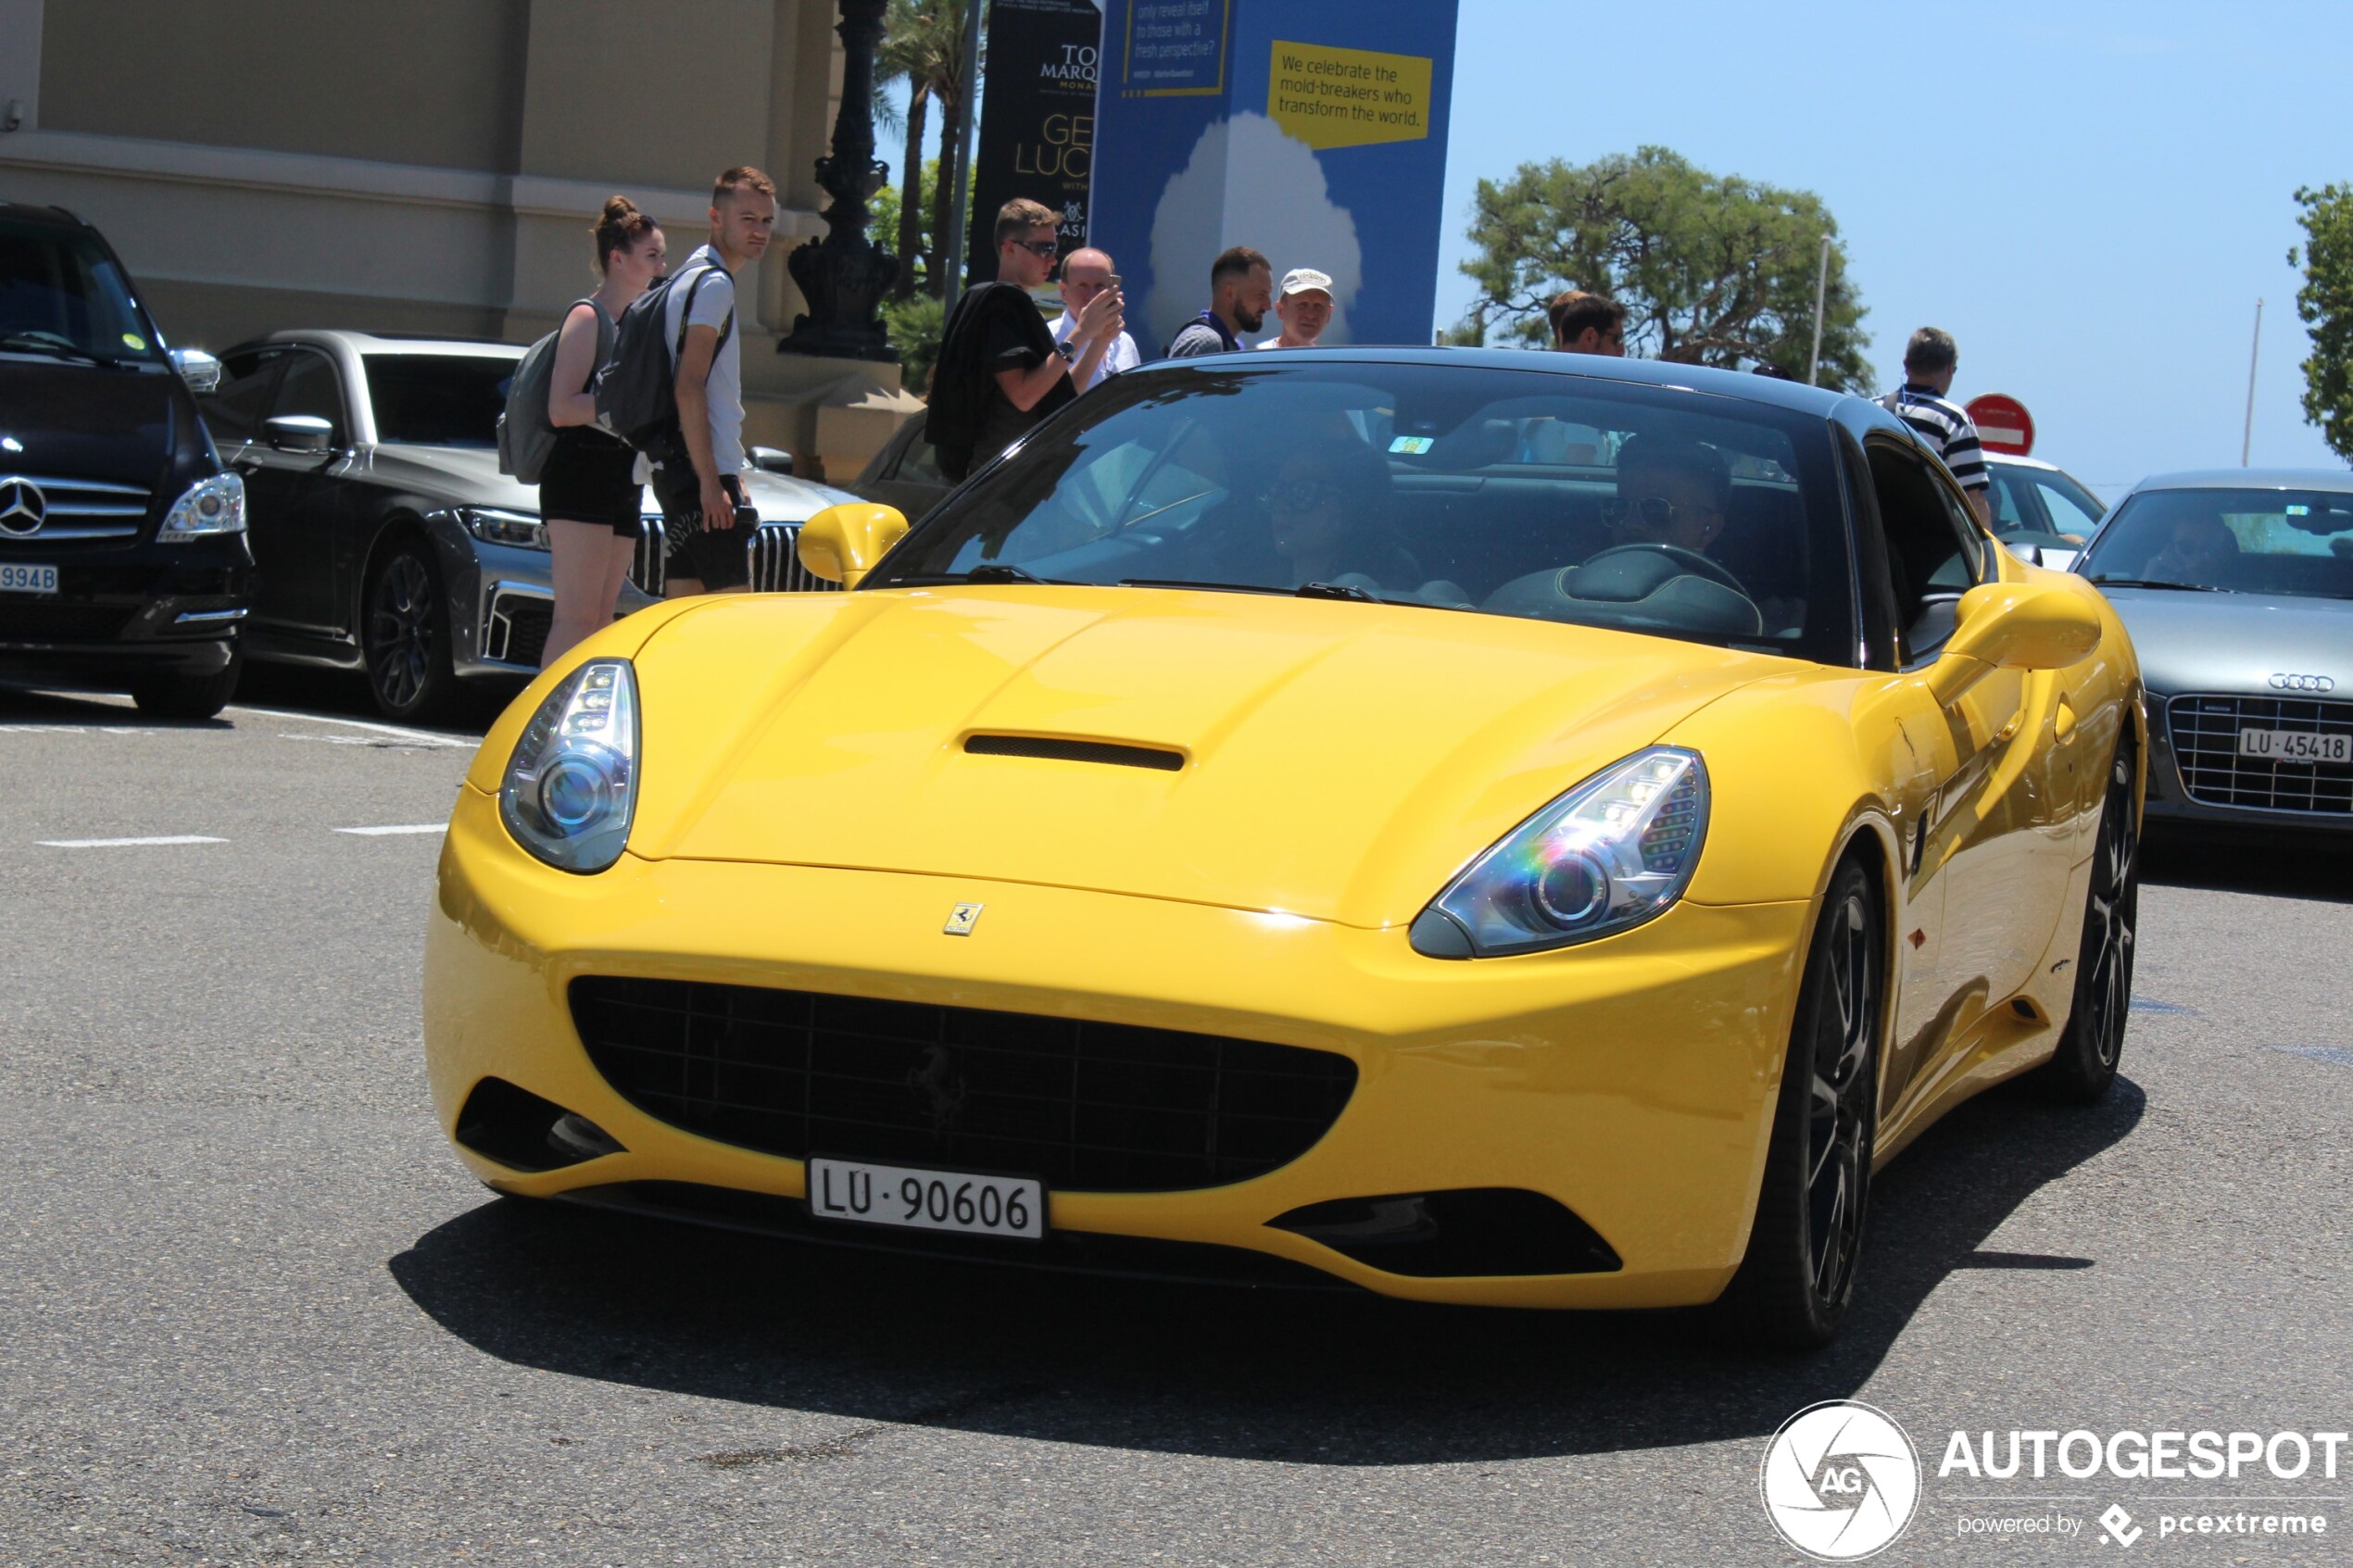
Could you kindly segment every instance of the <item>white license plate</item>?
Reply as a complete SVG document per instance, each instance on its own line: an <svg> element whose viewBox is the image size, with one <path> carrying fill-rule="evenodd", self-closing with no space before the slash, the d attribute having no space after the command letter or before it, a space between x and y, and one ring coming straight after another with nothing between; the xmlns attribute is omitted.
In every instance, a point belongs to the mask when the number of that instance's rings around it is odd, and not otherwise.
<svg viewBox="0 0 2353 1568"><path fill-rule="evenodd" d="M0 564L0 592L54 595L58 592L57 568L54 565L37 565L9 562Z"/></svg>
<svg viewBox="0 0 2353 1568"><path fill-rule="evenodd" d="M2240 756L2292 762L2353 764L2353 734L2246 728L2239 733Z"/></svg>
<svg viewBox="0 0 2353 1568"><path fill-rule="evenodd" d="M807 1163L811 1214L821 1219L906 1228L1034 1239L1044 1238L1046 1191L1038 1180L817 1158Z"/></svg>

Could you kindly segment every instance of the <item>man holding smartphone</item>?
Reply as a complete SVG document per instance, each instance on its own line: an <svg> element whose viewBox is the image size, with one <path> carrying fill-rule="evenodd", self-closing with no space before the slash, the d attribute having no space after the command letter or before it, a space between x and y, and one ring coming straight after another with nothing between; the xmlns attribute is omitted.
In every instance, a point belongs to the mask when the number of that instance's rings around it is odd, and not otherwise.
<svg viewBox="0 0 2353 1568"><path fill-rule="evenodd" d="M1120 282L1112 257L1103 250L1088 247L1073 251L1062 260L1060 292L1066 310L1049 326L1056 345L1068 345L1077 331L1082 313L1099 295L1119 293ZM1099 364L1090 371L1083 362L1074 364L1071 379L1074 389L1082 394L1110 376L1136 368L1140 362L1140 352L1131 337L1122 330L1105 335L1105 349Z"/></svg>
<svg viewBox="0 0 2353 1568"><path fill-rule="evenodd" d="M1073 383L1082 375L1091 382L1105 358L1109 336L1122 328L1122 299L1115 288L1105 288L1079 311L1069 345L1056 344L1032 296L1051 277L1058 249L1057 215L1035 201L1018 197L1002 207L996 220L997 278L964 292L947 319L930 388L925 431L943 475L957 483L1000 453L1076 396Z"/></svg>
<svg viewBox="0 0 2353 1568"><path fill-rule="evenodd" d="M748 546L759 516L747 501L740 476L745 467L739 335L736 331L736 275L764 254L776 219L775 187L759 169L737 166L719 175L711 196L710 240L685 261L666 298L665 334L674 357L674 393L679 420L679 449L653 454L652 485L663 510L669 548L666 597L749 590Z"/></svg>

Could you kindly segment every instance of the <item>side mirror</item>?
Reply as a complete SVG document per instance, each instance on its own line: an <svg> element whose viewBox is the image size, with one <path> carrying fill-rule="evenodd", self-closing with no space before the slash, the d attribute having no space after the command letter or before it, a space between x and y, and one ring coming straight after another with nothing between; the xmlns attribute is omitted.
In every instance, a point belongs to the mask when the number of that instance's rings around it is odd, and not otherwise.
<svg viewBox="0 0 2353 1568"><path fill-rule="evenodd" d="M319 454L332 450L333 429L330 421L318 416L288 415L269 418L262 422L266 441L272 448L294 454Z"/></svg>
<svg viewBox="0 0 2353 1568"><path fill-rule="evenodd" d="M2060 670L2081 662L2098 649L2103 633L2097 612L2082 592L2066 585L2045 583L1992 583L1969 591L1959 602L1956 628L1940 659L1927 672L1928 683L1941 703L1951 704L1994 669Z"/></svg>
<svg viewBox="0 0 2353 1568"><path fill-rule="evenodd" d="M799 528L797 553L803 568L821 580L841 583L845 588L853 588L909 529L903 514L887 506L862 502L840 504L819 511Z"/></svg>
<svg viewBox="0 0 2353 1568"><path fill-rule="evenodd" d="M795 470L795 458L791 452L772 446L755 445L749 451L752 467L759 470L788 477L793 475Z"/></svg>
<svg viewBox="0 0 2353 1568"><path fill-rule="evenodd" d="M208 352L194 348L172 348L168 351L168 358L194 394L206 396L218 390L223 372L221 362Z"/></svg>

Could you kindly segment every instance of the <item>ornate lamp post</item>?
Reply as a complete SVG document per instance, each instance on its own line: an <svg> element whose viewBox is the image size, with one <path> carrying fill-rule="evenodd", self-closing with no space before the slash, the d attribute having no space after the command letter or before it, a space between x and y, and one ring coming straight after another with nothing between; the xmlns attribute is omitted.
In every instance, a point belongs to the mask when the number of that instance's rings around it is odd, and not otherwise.
<svg viewBox="0 0 2353 1568"><path fill-rule="evenodd" d="M810 307L778 345L779 352L886 361L898 360L875 310L898 275L896 257L868 237L869 200L889 179L888 165L877 161L871 109L875 54L882 37L887 0L839 0L838 33L844 47L844 72L839 113L832 134L830 154L815 163L817 183L833 198L822 215L829 227L827 235L789 254L789 272Z"/></svg>

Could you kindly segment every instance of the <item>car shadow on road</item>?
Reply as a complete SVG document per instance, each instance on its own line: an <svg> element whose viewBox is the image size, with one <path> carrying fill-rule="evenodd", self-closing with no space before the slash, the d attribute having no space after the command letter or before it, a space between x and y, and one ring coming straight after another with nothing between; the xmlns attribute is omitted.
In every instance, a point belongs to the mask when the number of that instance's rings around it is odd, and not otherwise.
<svg viewBox="0 0 2353 1568"><path fill-rule="evenodd" d="M2268 836L2172 828L2145 837L2142 872L2144 883L2338 903L2353 903L2353 842L2308 833Z"/></svg>
<svg viewBox="0 0 2353 1568"><path fill-rule="evenodd" d="M2099 1261L1983 1250L1985 1239L2035 1192L2129 1135L2145 1111L2143 1091L2121 1078L2106 1100L2083 1110L1997 1091L1957 1110L1886 1171L1875 1193L1860 1299L1840 1341L1813 1356L1761 1354L1737 1346L1703 1312L1548 1313L1423 1306L1358 1293L1259 1291L1062 1275L835 1250L554 1204L493 1201L439 1225L388 1264L400 1287L440 1325L493 1357L573 1376L847 1418L859 1424L815 1444L698 1456L712 1468L839 1458L897 1425L916 1424L1148 1450L1347 1465L1454 1462L1641 1449L1765 1435L1806 1403L1857 1391L1938 1284L1957 1269L2095 1269Z"/></svg>

